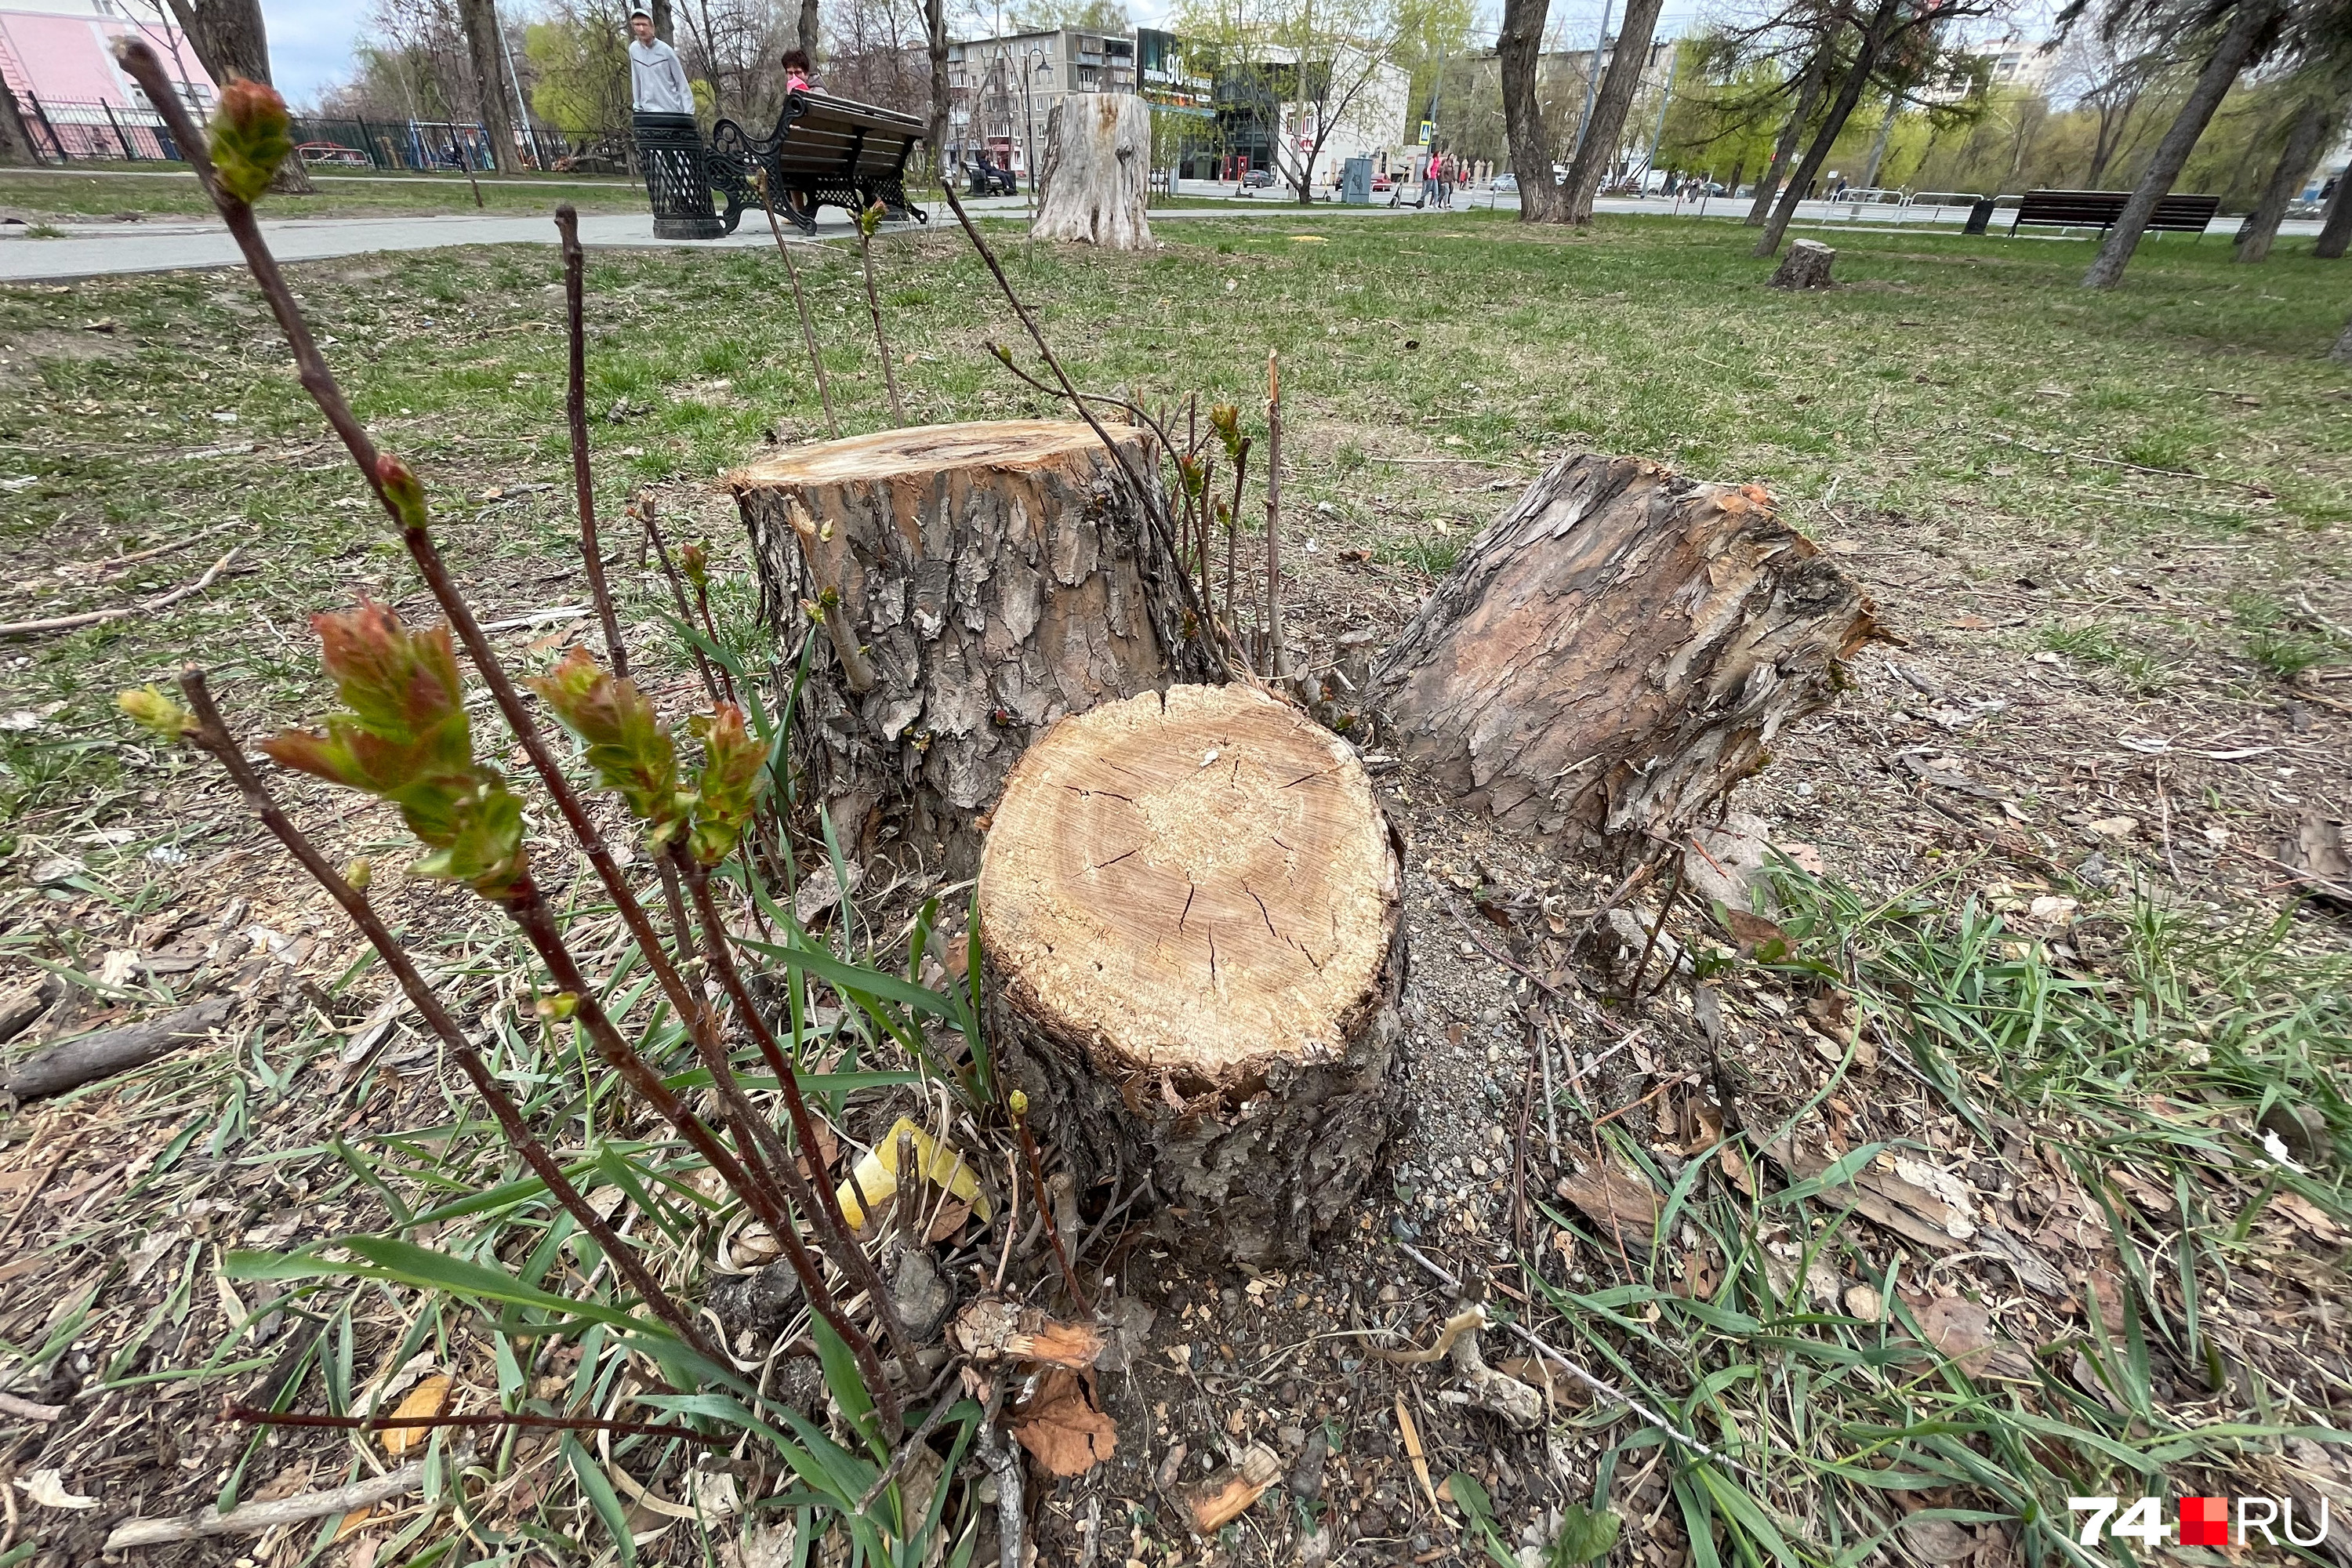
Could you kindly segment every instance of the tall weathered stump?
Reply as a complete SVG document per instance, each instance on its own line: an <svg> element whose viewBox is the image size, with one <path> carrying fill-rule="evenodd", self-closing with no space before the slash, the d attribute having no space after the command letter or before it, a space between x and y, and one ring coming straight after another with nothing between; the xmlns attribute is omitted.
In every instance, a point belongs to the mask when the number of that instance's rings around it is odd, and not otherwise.
<svg viewBox="0 0 2352 1568"><path fill-rule="evenodd" d="M1110 450L1081 422L1026 420L890 430L795 449L735 472L730 481L750 534L781 658L789 659L814 626L819 649L794 717L800 762L848 851L896 851L961 876L976 868L982 818L1029 740L1066 714L1206 674L1197 637L1188 640L1176 572ZM1138 475L1151 475L1156 446L1145 430L1112 427Z"/></svg>

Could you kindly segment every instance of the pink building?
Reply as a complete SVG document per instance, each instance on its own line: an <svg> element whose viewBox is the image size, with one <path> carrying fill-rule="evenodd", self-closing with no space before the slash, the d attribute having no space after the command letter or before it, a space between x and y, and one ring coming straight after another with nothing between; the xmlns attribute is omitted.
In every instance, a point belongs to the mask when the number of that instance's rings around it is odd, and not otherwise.
<svg viewBox="0 0 2352 1568"><path fill-rule="evenodd" d="M161 5L140 0L37 0L39 9L0 9L0 81L15 93L35 141L43 153L78 158L174 156L144 93L116 64L111 52L115 39L124 36L142 36L159 54L199 118L208 113L215 90L188 41Z"/></svg>

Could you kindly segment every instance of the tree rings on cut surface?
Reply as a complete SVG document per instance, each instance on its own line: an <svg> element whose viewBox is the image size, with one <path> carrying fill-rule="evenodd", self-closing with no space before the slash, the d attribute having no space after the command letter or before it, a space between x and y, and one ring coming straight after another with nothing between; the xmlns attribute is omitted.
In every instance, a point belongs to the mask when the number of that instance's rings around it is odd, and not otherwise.
<svg viewBox="0 0 2352 1568"><path fill-rule="evenodd" d="M1101 706L1057 723L1015 763L994 814L982 859L978 909L998 1028L1021 1083L1087 1184L1136 1186L1147 1174L1168 1206L1166 1232L1250 1265L1294 1259L1354 1202L1391 1128L1395 1100L1388 1072L1402 1029L1393 1008L1402 979L1400 849L1352 749L1291 706L1247 684L1178 687Z"/></svg>

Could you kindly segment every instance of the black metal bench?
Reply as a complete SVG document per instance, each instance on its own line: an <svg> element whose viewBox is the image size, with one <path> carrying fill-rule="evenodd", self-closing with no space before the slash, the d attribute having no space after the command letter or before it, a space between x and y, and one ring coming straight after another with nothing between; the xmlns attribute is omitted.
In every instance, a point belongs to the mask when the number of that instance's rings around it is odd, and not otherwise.
<svg viewBox="0 0 2352 1568"><path fill-rule="evenodd" d="M719 121L712 132L708 163L710 184L726 195L725 230L733 233L744 209L761 205L754 175L763 171L778 214L807 235L815 232L817 207L831 204L855 215L879 201L889 217L928 223L929 215L908 202L902 179L908 156L928 132L924 121L913 116L803 89L791 91L771 135L756 138L730 119Z"/></svg>
<svg viewBox="0 0 2352 1568"><path fill-rule="evenodd" d="M2013 236L2020 226L2111 228L2120 217L2132 193L2116 191L2036 190L2023 195L2010 232ZM2218 195L2172 195L2160 198L2147 227L2152 231L2180 232L2202 235L2218 214L2221 199Z"/></svg>

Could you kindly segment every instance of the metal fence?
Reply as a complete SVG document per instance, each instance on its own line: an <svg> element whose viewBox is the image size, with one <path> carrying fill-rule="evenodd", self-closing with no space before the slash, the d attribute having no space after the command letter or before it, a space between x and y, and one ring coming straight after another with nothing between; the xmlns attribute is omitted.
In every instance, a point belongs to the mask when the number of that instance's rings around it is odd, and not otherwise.
<svg viewBox="0 0 2352 1568"><path fill-rule="evenodd" d="M293 135L305 163L328 173L339 168L424 172L491 171L495 166L486 132L472 122L298 117L292 122ZM181 154L160 114L151 110L103 102L58 100L18 92L17 103L37 153L45 162L66 163L83 161L177 161ZM635 175L634 140L625 132L599 133L551 127L535 122L516 132L517 156L523 167L547 171Z"/></svg>

